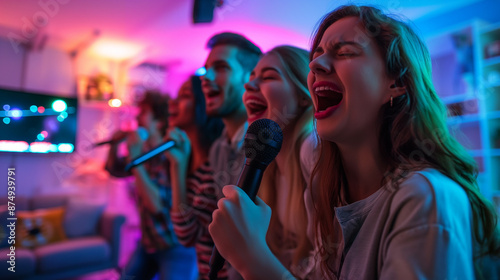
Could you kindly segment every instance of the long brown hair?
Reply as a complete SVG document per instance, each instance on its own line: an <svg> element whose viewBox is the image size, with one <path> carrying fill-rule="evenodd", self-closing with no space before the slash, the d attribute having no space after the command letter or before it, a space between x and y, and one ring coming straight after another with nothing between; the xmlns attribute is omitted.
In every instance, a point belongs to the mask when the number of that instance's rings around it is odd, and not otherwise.
<svg viewBox="0 0 500 280"><path fill-rule="evenodd" d="M327 28L340 19L347 17L357 17L364 25L364 35L374 40L385 61L386 75L397 80L397 84L406 88L406 93L394 99L392 107L386 104L382 107L383 121L379 130L380 148L389 165L388 172L381 184L389 180L398 179L388 174L395 174L398 168L410 171L431 167L436 169L456 182L464 189L469 199L472 211L472 219L474 240L480 245L475 258L484 254L500 254L500 244L497 226L497 216L492 204L481 195L476 181L477 168L473 159L464 148L450 134L446 125L446 109L436 93L431 78L431 61L427 48L418 36L406 23L384 15L379 9L365 6L341 6L324 17L314 36L312 50L318 46ZM313 178L317 177L320 188L317 196L315 221L321 258L323 272L328 272L328 262L336 256L330 254L331 240L327 238L339 230L332 222L334 218L333 207L339 206L341 187L346 181L339 150L336 144L328 141L320 141L320 158L313 172Z"/></svg>
<svg viewBox="0 0 500 280"><path fill-rule="evenodd" d="M308 99L310 104L297 115L287 120L293 128L287 137L293 142L292 150L281 154L287 156L287 165L281 174L286 176L290 185L284 186L290 190L287 198L276 198L276 175L278 171L274 161L265 171L259 191L259 195L273 210L270 227L267 237L268 244L273 252L278 255L289 247L293 245L292 261L290 269L300 266L299 262L308 257L312 249L312 245L309 240L306 233L307 217L304 200L304 194L307 184L306 180L302 175L300 157L300 149L305 139L313 130L313 113L311 97L307 88L308 60L308 54L306 50L291 46L277 46L265 55L274 55L283 65L284 73L292 83L299 97ZM281 225L277 215L277 199L286 199L287 210L286 219Z"/></svg>

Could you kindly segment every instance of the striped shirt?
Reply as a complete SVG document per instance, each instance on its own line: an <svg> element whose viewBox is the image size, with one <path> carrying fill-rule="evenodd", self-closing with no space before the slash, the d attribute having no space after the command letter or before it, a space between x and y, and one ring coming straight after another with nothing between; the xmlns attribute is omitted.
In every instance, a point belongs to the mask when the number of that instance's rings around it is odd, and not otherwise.
<svg viewBox="0 0 500 280"><path fill-rule="evenodd" d="M209 263L214 245L213 241L208 231L208 227L212 220L212 213L217 207L217 203L218 199L221 195L221 188L214 185L213 172L207 161L193 173L188 175L186 182L187 204L182 206L181 212L171 212L171 216L174 226L174 230L180 243L185 246L195 246L198 260L198 267L201 279L208 279L208 275L210 268ZM218 279L227 279L227 269L226 266L218 273Z"/></svg>
<svg viewBox="0 0 500 280"><path fill-rule="evenodd" d="M158 192L161 200L162 206L160 212L154 214L146 205L146 203L139 194L137 198L137 206L139 211L141 224L141 243L148 253L152 253L180 245L174 232L170 216L171 202L171 189L169 181L167 162L166 157L162 156L145 163L146 169L151 179L158 188Z"/></svg>

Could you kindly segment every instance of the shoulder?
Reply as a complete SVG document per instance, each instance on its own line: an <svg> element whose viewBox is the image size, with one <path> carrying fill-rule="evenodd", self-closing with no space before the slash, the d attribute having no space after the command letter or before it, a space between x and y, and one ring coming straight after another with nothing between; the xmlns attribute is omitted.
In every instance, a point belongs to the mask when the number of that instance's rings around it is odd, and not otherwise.
<svg viewBox="0 0 500 280"><path fill-rule="evenodd" d="M226 130L224 129L222 133L219 137L215 139L210 148L210 152L217 150L224 141L228 141L225 139L227 139L226 134Z"/></svg>
<svg viewBox="0 0 500 280"><path fill-rule="evenodd" d="M214 141L210 147L209 152L209 160L211 164L215 164L213 163L217 161L218 157L219 159L218 155L225 140L226 142L226 130L224 129L221 135Z"/></svg>
<svg viewBox="0 0 500 280"><path fill-rule="evenodd" d="M470 219L470 203L464 189L456 182L435 169L423 169L425 170L411 172L398 186L394 191L391 203L391 211L396 217L396 221L414 224L440 224L446 227L450 226L455 227L459 223L468 224Z"/></svg>
<svg viewBox="0 0 500 280"><path fill-rule="evenodd" d="M458 202L468 202L467 196L463 188L455 181L435 169L428 168L423 170L411 172L400 184L396 196L402 199L412 198L427 199L433 198L438 199L444 199L448 200L451 198Z"/></svg>

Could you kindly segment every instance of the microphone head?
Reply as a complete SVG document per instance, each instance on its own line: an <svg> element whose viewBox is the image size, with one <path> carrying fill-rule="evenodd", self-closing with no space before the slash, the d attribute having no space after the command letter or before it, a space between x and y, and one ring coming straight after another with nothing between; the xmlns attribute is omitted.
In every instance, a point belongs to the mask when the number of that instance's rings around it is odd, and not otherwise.
<svg viewBox="0 0 500 280"><path fill-rule="evenodd" d="M283 137L282 131L279 125L275 122L269 119L258 119L249 126L244 142L245 155L247 159L247 164L251 162L256 162L265 166L269 165L275 158L278 154L281 148Z"/></svg>

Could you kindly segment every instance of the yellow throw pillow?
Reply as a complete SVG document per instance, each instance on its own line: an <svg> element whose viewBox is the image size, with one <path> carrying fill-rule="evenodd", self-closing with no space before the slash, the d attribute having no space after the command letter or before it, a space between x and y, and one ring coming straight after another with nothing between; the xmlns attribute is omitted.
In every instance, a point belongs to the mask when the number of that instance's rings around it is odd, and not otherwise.
<svg viewBox="0 0 500 280"><path fill-rule="evenodd" d="M67 239L63 227L64 207L57 207L55 208L41 209L33 211L17 211L17 221L16 244L18 247L31 248L61 241Z"/></svg>

